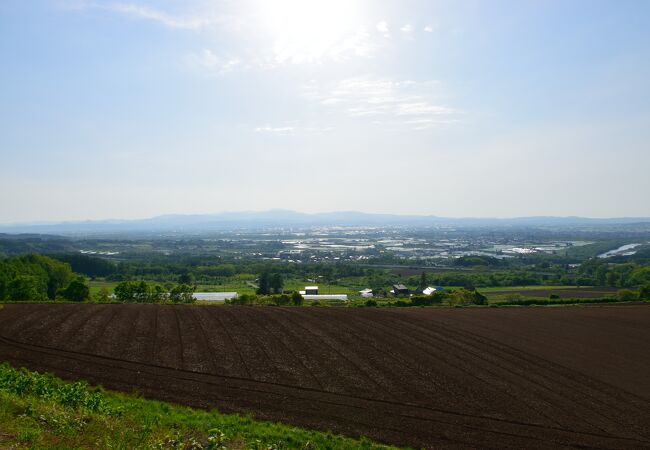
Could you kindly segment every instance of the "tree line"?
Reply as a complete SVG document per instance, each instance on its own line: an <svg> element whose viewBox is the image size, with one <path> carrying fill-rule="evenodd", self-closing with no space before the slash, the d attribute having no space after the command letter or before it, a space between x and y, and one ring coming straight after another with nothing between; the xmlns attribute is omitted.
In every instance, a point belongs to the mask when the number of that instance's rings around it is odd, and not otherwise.
<svg viewBox="0 0 650 450"><path fill-rule="evenodd" d="M83 277L73 272L69 264L38 254L27 255L0 260L0 301L41 301L61 299L72 301L85 301L89 299L90 292Z"/></svg>
<svg viewBox="0 0 650 450"><path fill-rule="evenodd" d="M194 295L195 287L186 284L168 285L164 287L157 284L150 284L144 281L126 281L118 284L114 289L114 296L116 301L128 303L161 303L169 301L173 303L195 303Z"/></svg>

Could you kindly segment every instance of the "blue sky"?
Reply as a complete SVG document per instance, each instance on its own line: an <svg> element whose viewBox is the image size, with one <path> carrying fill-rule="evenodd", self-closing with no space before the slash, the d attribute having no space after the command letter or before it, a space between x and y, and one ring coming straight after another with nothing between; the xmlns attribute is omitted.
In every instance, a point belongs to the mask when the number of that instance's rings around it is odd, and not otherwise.
<svg viewBox="0 0 650 450"><path fill-rule="evenodd" d="M294 209L307 212L343 210L459 216L505 217L535 215L650 216L650 3L646 1L523 1L337 0L212 0L166 1L5 0L0 3L0 157L1 222L145 217L168 213L205 213L234 210Z"/></svg>

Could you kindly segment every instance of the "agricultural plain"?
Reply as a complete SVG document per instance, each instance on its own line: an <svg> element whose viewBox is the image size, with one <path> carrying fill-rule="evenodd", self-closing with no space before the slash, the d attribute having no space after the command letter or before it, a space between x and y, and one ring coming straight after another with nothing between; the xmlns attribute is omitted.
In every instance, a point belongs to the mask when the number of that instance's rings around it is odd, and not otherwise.
<svg viewBox="0 0 650 450"><path fill-rule="evenodd" d="M252 413L254 417L357 436L363 435L382 442L413 447L440 448L650 448L650 307L641 306L538 308L423 309L219 307L156 305L7 305L0 312L0 359L35 370L49 371L68 379L83 379L125 392L137 391L148 397L227 412Z"/></svg>

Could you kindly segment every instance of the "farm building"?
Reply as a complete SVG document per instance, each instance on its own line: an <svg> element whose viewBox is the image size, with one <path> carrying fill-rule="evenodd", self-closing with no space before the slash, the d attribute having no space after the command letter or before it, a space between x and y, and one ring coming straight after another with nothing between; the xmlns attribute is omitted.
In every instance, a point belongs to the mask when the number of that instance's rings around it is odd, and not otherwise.
<svg viewBox="0 0 650 450"><path fill-rule="evenodd" d="M227 299L238 298L238 292L197 292L193 294L194 299L201 301L224 301Z"/></svg>
<svg viewBox="0 0 650 450"><path fill-rule="evenodd" d="M360 296L364 298L371 298L373 297L373 293L372 289L367 289L369 288L359 291Z"/></svg>
<svg viewBox="0 0 650 450"><path fill-rule="evenodd" d="M306 286L304 292L304 294L301 292L302 295L318 295L318 290L319 290L318 286Z"/></svg>
<svg viewBox="0 0 650 450"><path fill-rule="evenodd" d="M425 295L430 295L437 291L437 289L433 287L428 287L424 289L422 293Z"/></svg>
<svg viewBox="0 0 650 450"><path fill-rule="evenodd" d="M406 296L410 295L410 290L405 285L401 284L395 284L397 285L393 285L393 289L392 291L394 295L399 296L405 295Z"/></svg>
<svg viewBox="0 0 650 450"><path fill-rule="evenodd" d="M307 294L302 296L306 300L329 300L346 301L349 299L348 298L347 294L332 294L312 295Z"/></svg>

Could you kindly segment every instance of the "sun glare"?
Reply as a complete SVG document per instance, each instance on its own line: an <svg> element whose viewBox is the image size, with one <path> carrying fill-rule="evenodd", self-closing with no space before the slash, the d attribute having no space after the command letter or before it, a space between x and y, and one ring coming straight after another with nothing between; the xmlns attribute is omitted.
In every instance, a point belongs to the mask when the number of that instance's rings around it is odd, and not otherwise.
<svg viewBox="0 0 650 450"><path fill-rule="evenodd" d="M277 62L316 62L326 58L338 59L346 53L363 51L362 46L363 29L358 2L351 0L276 0L261 2L260 9L264 24L273 41L273 49Z"/></svg>

